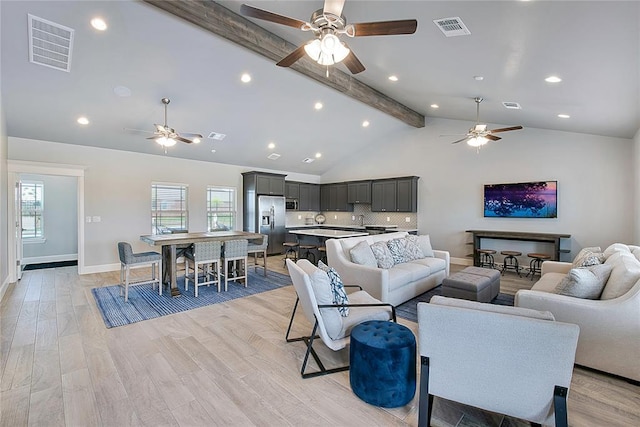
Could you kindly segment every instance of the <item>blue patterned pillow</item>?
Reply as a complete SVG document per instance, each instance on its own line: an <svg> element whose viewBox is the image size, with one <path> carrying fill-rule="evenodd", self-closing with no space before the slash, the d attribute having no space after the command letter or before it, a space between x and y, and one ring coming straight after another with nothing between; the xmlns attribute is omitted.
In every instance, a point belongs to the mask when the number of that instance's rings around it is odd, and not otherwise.
<svg viewBox="0 0 640 427"><path fill-rule="evenodd" d="M377 262L377 267L384 269L391 269L394 265L394 260L392 255L385 241L381 241L373 244L370 247L372 251Z"/></svg>
<svg viewBox="0 0 640 427"><path fill-rule="evenodd" d="M330 280L331 289L333 296L333 304L349 304L348 297L345 290L341 279L339 275L335 269L327 266L322 261L318 261L318 268L326 272ZM339 307L338 310L343 318L349 316L349 307Z"/></svg>
<svg viewBox="0 0 640 427"><path fill-rule="evenodd" d="M399 264L407 262L408 260L406 256L406 247L407 241L405 237L401 238L394 239L387 241L387 245L391 253L393 258L394 264Z"/></svg>

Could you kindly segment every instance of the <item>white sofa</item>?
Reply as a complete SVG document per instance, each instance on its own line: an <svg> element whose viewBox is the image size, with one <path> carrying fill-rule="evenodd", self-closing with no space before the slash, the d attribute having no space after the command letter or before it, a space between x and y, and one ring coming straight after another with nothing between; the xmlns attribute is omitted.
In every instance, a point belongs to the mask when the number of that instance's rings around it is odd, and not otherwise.
<svg viewBox="0 0 640 427"><path fill-rule="evenodd" d="M556 287L575 265L571 263L550 261L543 262L541 279L535 283L531 290L519 290L515 297L515 306L551 312L557 321L579 325L580 331L575 363L584 366L624 377L636 381L640 380L640 247L615 244L604 250L605 264L611 265L612 270L602 292L601 299L583 299L557 293Z"/></svg>
<svg viewBox="0 0 640 427"><path fill-rule="evenodd" d="M434 256L422 258L399 264L387 269L357 264L351 260L350 250L363 240L370 245L377 242L406 237L408 232L389 233L340 239L330 239L326 241L327 259L329 266L335 268L345 283L357 284L375 298L383 302L390 303L396 306L425 292L441 284L443 279L449 275L450 267L450 256L448 251L433 250Z"/></svg>

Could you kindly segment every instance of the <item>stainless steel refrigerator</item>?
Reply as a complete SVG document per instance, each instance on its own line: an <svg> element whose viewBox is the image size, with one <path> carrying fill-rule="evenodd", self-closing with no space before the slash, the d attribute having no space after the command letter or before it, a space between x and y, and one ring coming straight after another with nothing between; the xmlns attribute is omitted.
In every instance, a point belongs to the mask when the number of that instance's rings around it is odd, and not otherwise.
<svg viewBox="0 0 640 427"><path fill-rule="evenodd" d="M270 196L262 195L258 197L258 204L256 212L257 230L259 227L259 233L269 235L267 253L269 255L282 253L282 249L286 233L285 223L286 219L285 214L285 197L281 196Z"/></svg>

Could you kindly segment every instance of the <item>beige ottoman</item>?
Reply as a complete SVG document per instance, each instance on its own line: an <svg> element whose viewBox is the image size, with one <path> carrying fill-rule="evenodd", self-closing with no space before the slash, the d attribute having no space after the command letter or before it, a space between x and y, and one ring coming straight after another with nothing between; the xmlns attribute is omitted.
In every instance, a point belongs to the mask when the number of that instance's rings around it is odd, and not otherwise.
<svg viewBox="0 0 640 427"><path fill-rule="evenodd" d="M444 279L442 283L442 295L446 297L450 297L481 302L489 302L499 295L500 287L500 273L498 270L475 267L467 267L467 268Z"/></svg>

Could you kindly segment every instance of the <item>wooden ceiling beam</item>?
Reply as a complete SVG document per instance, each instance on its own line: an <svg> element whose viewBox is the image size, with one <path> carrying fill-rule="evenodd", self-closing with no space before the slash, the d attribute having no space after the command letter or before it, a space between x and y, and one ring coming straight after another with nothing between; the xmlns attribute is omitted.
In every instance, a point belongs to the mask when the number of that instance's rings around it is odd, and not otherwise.
<svg viewBox="0 0 640 427"><path fill-rule="evenodd" d="M142 0L148 3L185 20L201 28L253 51L275 62L279 61L298 47L219 4L210 0ZM356 79L352 76L334 67L327 78L325 69L310 59L305 57L294 64L290 68L363 103L394 117L416 128L425 127L425 117L421 114Z"/></svg>

